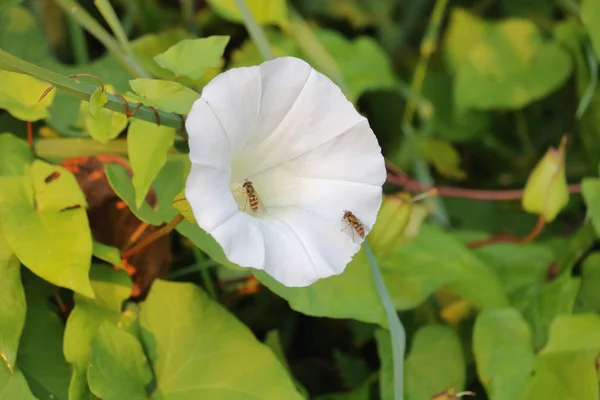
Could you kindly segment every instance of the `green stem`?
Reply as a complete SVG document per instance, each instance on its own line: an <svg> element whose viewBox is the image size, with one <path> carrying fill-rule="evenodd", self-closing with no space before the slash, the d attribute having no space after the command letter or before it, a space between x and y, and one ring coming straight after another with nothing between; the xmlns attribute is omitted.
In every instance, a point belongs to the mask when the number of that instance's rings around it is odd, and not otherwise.
<svg viewBox="0 0 600 400"><path fill-rule="evenodd" d="M123 51L117 40L108 33L93 17L74 0L54 0L64 11L67 15L73 18L91 34L104 45L104 47L135 77L149 77L147 73L138 65L134 58Z"/></svg>
<svg viewBox="0 0 600 400"><path fill-rule="evenodd" d="M437 0L420 47L420 57L414 73L411 85L411 91L414 96L420 95L428 68L428 63L431 56L435 50L441 26L442 18L449 0ZM402 121L402 130L407 138L409 143L413 146L415 138L414 131L412 124L416 109L416 103L413 97L409 97L406 106ZM413 151L413 167L416 176L419 181L426 182L433 185L433 179L429 170L427 163ZM434 199L436 221L439 225L446 226L450 223L442 200L439 198Z"/></svg>
<svg viewBox="0 0 600 400"><path fill-rule="evenodd" d="M246 0L234 0L244 19L244 24L254 43L257 47L263 59L268 60L275 58L266 36L264 32L252 15L245 1Z"/></svg>
<svg viewBox="0 0 600 400"><path fill-rule="evenodd" d="M67 16L68 26L76 64L81 65L87 64L89 62L88 51L86 42L84 32L81 26L71 17Z"/></svg>
<svg viewBox="0 0 600 400"><path fill-rule="evenodd" d="M290 11L290 20L291 36L295 39L303 53L307 55L315 64L319 70L320 70L339 86L345 92L345 84L341 70L338 64L335 60L324 47L316 36L311 28L291 5L288 7Z"/></svg>
<svg viewBox="0 0 600 400"><path fill-rule="evenodd" d="M81 100L89 101L91 95L96 88L95 86L88 84L77 78L70 78L40 67L20 59L0 49L0 69L3 69L33 76L39 79L50 83L60 89ZM158 110L157 112L160 118L160 124L178 129L183 129L182 118L177 114ZM112 111L126 114L126 108L123 100L107 92L108 100L104 107ZM156 122L157 120L154 110L142 105L132 117L150 122ZM129 110L133 110L137 105L128 101Z"/></svg>
<svg viewBox="0 0 600 400"><path fill-rule="evenodd" d="M593 49L590 43L587 43L585 50L590 75L590 79L588 84L583 94L576 111L576 116L579 120L583 116L589 105L596 91L598 83L598 61L596 57Z"/></svg>
<svg viewBox="0 0 600 400"><path fill-rule="evenodd" d="M404 356L406 344L406 333L394 306L372 251L367 241L364 244L365 251L373 274L374 281L378 291L379 296L386 314L391 338L392 348L393 369L394 383L394 400L402 400L404 391L403 383L404 371Z"/></svg>
<svg viewBox="0 0 600 400"><path fill-rule="evenodd" d="M119 43L121 48L128 56L133 57L133 55L129 41L124 29L114 9L108 0L94 0L94 4L110 27Z"/></svg>
<svg viewBox="0 0 600 400"><path fill-rule="evenodd" d="M208 269L212 260L206 260L206 257L202 253L196 246L192 246L191 248L197 263L202 266L199 271L203 282L206 289L209 295L213 299L218 299L217 293Z"/></svg>

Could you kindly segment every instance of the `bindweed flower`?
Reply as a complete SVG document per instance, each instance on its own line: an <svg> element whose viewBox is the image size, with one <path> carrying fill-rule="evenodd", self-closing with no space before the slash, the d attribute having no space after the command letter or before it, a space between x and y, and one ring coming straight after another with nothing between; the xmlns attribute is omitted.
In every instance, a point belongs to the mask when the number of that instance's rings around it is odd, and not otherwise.
<svg viewBox="0 0 600 400"><path fill-rule="evenodd" d="M189 137L191 168L185 192L197 223L219 243L230 261L240 266L263 270L286 286L295 287L307 286L319 279L342 273L364 239L343 219L346 209L359 219L367 233L374 224L382 199L382 188L386 175L381 149L366 119L359 114L334 83L302 60L291 57L282 57L256 66L232 69L219 75L205 87L189 113L186 124Z"/></svg>

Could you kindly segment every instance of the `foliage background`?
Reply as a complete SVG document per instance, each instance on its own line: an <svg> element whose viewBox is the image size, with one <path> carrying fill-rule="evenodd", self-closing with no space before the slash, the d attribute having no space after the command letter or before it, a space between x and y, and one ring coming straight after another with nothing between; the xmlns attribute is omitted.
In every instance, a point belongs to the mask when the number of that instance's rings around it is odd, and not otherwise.
<svg viewBox="0 0 600 400"><path fill-rule="evenodd" d="M185 134L176 129L205 84L223 69L261 63L262 41L234 0L126 1L0 0L0 321L0 399L293 399L393 399L395 386L401 388L406 399L454 398L452 392L473 391L478 399L599 399L597 361L600 348L600 261L596 239L600 233L600 182L597 177L600 158L600 90L597 85L600 50L600 0L377 0L245 0L275 54L300 56L334 80L368 118L388 161L408 175L391 172L380 217L369 238L383 280L406 331L406 355L402 373L394 375L391 339L403 346L402 338L389 335L389 322L365 252L359 252L344 274L302 289L285 288L260 272L255 276L228 263L214 241L188 220L181 221L174 232L129 255L132 244L150 237L179 213L173 204L183 186L187 170ZM550 147L557 147L565 134L569 138L563 167L572 195L555 220L544 210L527 213L520 201L529 175ZM129 120L117 94L160 110L161 126L148 106ZM422 192L435 182L440 196L413 203L405 191ZM210 38L185 51L167 50L183 39ZM534 192L537 198L556 199L565 186L551 190L543 185ZM57 87L40 101L50 82Z"/></svg>

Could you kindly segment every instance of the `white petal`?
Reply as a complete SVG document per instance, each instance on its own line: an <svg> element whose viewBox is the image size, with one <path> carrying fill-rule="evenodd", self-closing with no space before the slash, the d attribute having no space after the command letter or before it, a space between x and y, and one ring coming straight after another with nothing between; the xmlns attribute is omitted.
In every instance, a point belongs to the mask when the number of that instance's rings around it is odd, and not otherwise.
<svg viewBox="0 0 600 400"><path fill-rule="evenodd" d="M221 170L230 170L231 164L228 141L223 126L204 99L201 98L194 102L186 121L186 129L189 137L188 141L190 150L189 154L191 162L204 165L208 165Z"/></svg>
<svg viewBox="0 0 600 400"><path fill-rule="evenodd" d="M316 148L342 134L365 120L354 108L335 84L321 73L311 69L306 80L295 101L289 110L270 135L259 143L252 146L248 146L235 158L232 175L236 181L272 168L302 155ZM281 91L276 91L278 87L284 87L285 80L298 78L277 75L273 77L264 76L263 80L274 79L268 84L262 84L266 91L262 93L264 106L259 123L261 130L263 121L269 127L273 125L276 118L271 118L266 115L267 100L274 102L279 98L284 98L289 103L289 95ZM295 59L290 59L295 61L284 62L304 63ZM273 61L282 63L281 58ZM273 115L279 116L280 110Z"/></svg>
<svg viewBox="0 0 600 400"><path fill-rule="evenodd" d="M308 211L342 228L347 225L342 219L344 210L352 211L369 230L373 227L382 199L382 191L381 187L353 182L323 179L299 178L288 177L286 183L272 187L269 191L265 190L259 193L269 216L279 208L298 207ZM282 178L273 178L280 182Z"/></svg>
<svg viewBox="0 0 600 400"><path fill-rule="evenodd" d="M229 219L215 229L210 233L221 246L223 249L227 258L232 262L243 267L249 267L257 269L263 269L265 262L265 242L263 237L263 233L257 220L245 213L237 212Z"/></svg>
<svg viewBox="0 0 600 400"><path fill-rule="evenodd" d="M257 129L261 92L261 78L259 66L231 69L217 76L203 88L201 98L208 103L223 127L228 139L231 156L235 159L236 155L245 147L247 143L254 135Z"/></svg>
<svg viewBox="0 0 600 400"><path fill-rule="evenodd" d="M352 256L361 248L349 238L341 234L337 226L302 209L293 208L278 209L271 214L273 218L261 220L259 222L265 234L266 255L265 260L265 271L285 285L291 287L297 287L308 286L317 280L342 273Z"/></svg>
<svg viewBox="0 0 600 400"><path fill-rule="evenodd" d="M200 227L209 233L214 229L233 216L238 210L237 205L230 190L230 173L225 171L201 164L192 163L190 172L186 182L186 190L185 195L192 209L194 216Z"/></svg>

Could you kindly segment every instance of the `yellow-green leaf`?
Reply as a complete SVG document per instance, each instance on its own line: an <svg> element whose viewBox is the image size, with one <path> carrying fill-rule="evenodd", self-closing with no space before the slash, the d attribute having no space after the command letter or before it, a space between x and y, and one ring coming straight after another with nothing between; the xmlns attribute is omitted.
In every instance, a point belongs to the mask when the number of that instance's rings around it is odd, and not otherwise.
<svg viewBox="0 0 600 400"><path fill-rule="evenodd" d="M16 118L25 121L36 121L45 118L49 116L48 108L52 103L56 91L51 89L41 101L38 101L42 95L51 85L36 78L23 74L0 70L0 109L5 109Z"/></svg>
<svg viewBox="0 0 600 400"><path fill-rule="evenodd" d="M185 187L173 200L173 205L179 212L182 215L189 221L197 226L197 221L196 221L192 210L190 205L185 196Z"/></svg>
<svg viewBox="0 0 600 400"><path fill-rule="evenodd" d="M187 114L191 108L193 102L201 96L198 93L180 83L154 79L137 79L129 81L131 87L138 96L141 102L149 106L153 106L168 112L174 112L180 114Z"/></svg>
<svg viewBox="0 0 600 400"><path fill-rule="evenodd" d="M105 87L99 87L95 89L90 98L88 109L90 114L93 118L97 118L101 110L108 101L108 98Z"/></svg>
<svg viewBox="0 0 600 400"><path fill-rule="evenodd" d="M171 47L165 52L158 55L154 58L158 65L173 72L178 76L183 75L195 80L200 78L208 68L213 68L221 66L221 57L230 38L229 36L212 36L207 38L193 39L189 39L183 40Z"/></svg>
<svg viewBox="0 0 600 400"><path fill-rule="evenodd" d="M83 100L80 106L79 123L88 133L92 138L102 143L106 143L115 138L124 130L128 123L128 119L126 115L109 110L105 108L100 108L96 116L92 116L88 111L92 104ZM111 85L105 85L106 93L116 93ZM125 96L127 100L134 100Z"/></svg>
<svg viewBox="0 0 600 400"><path fill-rule="evenodd" d="M285 0L244 0L255 20L261 25L274 24L284 27L288 24L287 6ZM236 4L236 0L208 0L208 3L215 13L228 20L236 22L244 22L243 16Z"/></svg>
<svg viewBox="0 0 600 400"><path fill-rule="evenodd" d="M438 139L419 139L415 144L415 148L418 153L436 168L439 173L449 178L460 180L466 178L466 173L460 169L460 164L461 160L459 154L449 142Z"/></svg>
<svg viewBox="0 0 600 400"><path fill-rule="evenodd" d="M133 174L132 179L136 195L136 206L139 208L142 204L152 183L159 172L166 162L167 156L167 151L173 146L175 134L175 129L136 119L132 121L128 131L127 148L128 146L128 154Z"/></svg>
<svg viewBox="0 0 600 400"><path fill-rule="evenodd" d="M568 204L569 196L565 171L565 155L566 137L564 137L558 149L550 148L536 166L528 178L522 200L522 205L525 210L531 213L543 216L546 222L550 222L554 220L558 214Z"/></svg>
<svg viewBox="0 0 600 400"><path fill-rule="evenodd" d="M74 176L68 170L36 159L26 176L0 177L0 221L10 247L22 263L33 272L53 284L71 289L86 296L93 296L88 277L92 253L92 239L86 211L85 198Z"/></svg>

